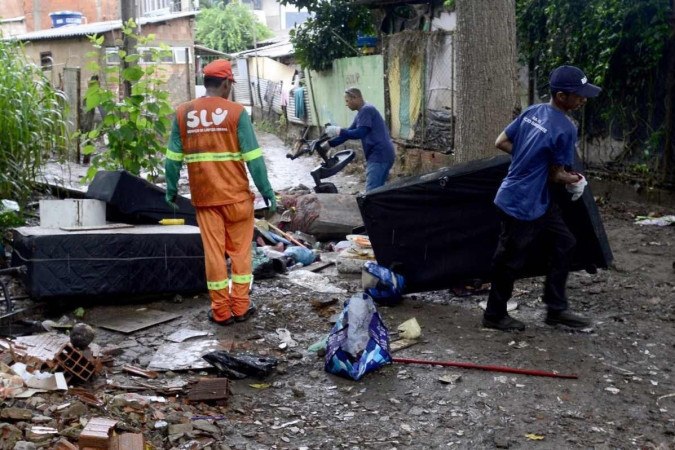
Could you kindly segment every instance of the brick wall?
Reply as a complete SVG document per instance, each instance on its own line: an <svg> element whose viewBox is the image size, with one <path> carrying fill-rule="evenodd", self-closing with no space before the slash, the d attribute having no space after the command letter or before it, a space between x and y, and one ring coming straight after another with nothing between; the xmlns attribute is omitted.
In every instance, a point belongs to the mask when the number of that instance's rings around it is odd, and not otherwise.
<svg viewBox="0 0 675 450"><path fill-rule="evenodd" d="M17 15L25 15L26 19L26 27L28 32L52 28L52 24L49 13L60 11L70 11L81 12L86 19L86 23L115 20L120 18L120 5L119 0L23 0L25 1L18 0L22 4L23 13ZM9 0L10 3L17 0Z"/></svg>

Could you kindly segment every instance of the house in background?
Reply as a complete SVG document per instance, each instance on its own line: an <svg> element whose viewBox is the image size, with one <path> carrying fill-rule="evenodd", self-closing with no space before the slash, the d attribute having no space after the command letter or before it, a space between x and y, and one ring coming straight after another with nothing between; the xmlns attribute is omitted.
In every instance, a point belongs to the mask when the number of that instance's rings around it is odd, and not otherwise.
<svg viewBox="0 0 675 450"><path fill-rule="evenodd" d="M88 60L87 53L94 49L87 36L95 35L104 36L105 65L119 65L118 45L122 38L122 24L120 20L109 21L59 27L18 35L12 38L23 43L26 55L37 65L41 66L52 83L68 93L81 96L86 92L88 80L94 75L86 68ZM172 54L159 63L167 79L166 87L170 93L170 102L175 105L188 100L194 96L194 19L196 12L181 12L155 17L140 17L137 21L142 35L154 34L156 37L154 43L157 47L161 43L172 48ZM138 47L138 54L148 53L149 48ZM78 72L79 81L72 79L74 70ZM151 63L141 58L141 64ZM77 83L79 87L73 88L72 83Z"/></svg>
<svg viewBox="0 0 675 450"><path fill-rule="evenodd" d="M49 29L55 26L53 15L62 12L73 12L80 15L67 23L74 24L88 24L98 22L106 22L120 19L121 9L120 0L2 0L2 9L0 13L0 33L5 37ZM198 9L198 0L136 0L137 10L136 17L164 15L174 13L194 11Z"/></svg>
<svg viewBox="0 0 675 450"><path fill-rule="evenodd" d="M288 31L301 24L310 17L310 13L303 9L300 10L293 5L282 5L276 0L241 0L241 3L250 7L261 22L265 24L278 36L288 35Z"/></svg>

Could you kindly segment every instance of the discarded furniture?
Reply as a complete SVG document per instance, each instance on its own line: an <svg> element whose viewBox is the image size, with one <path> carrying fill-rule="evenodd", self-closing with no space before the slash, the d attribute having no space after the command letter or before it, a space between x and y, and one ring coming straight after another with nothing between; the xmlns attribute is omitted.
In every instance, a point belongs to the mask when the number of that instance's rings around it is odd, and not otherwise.
<svg viewBox="0 0 675 450"><path fill-rule="evenodd" d="M189 199L178 195L176 202L179 208L176 212L165 202L165 190L145 180L126 171L120 170L116 171L98 171L88 188L86 196L91 199L97 199L106 202L106 217L108 221L135 224L155 224L164 218L183 218L188 225L197 225L195 211Z"/></svg>
<svg viewBox="0 0 675 450"><path fill-rule="evenodd" d="M176 226L147 225L128 228L74 231L36 227L20 227L13 231L12 266L26 265L27 271L22 278L27 292L34 300L61 297L127 295L158 293L185 293L202 292L206 290L203 250L199 229L190 225Z"/></svg>
<svg viewBox="0 0 675 450"><path fill-rule="evenodd" d="M489 280L492 257L496 248L500 227L497 209L493 202L496 193L508 170L511 157L505 155L450 167L428 174L401 180L374 190L356 198L378 263L403 275L407 284L406 293L452 288L458 282L476 279ZM559 199L565 221L577 240L571 270L607 268L612 260L612 253L591 191L589 187L577 202L571 202L562 185L552 193ZM535 250L521 277L544 275L546 265L544 248L546 243L542 242Z"/></svg>

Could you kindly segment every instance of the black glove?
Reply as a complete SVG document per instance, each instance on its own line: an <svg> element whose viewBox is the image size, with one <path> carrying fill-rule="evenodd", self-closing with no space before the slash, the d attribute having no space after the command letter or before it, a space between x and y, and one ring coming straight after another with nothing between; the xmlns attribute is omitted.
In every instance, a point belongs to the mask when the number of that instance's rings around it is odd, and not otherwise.
<svg viewBox="0 0 675 450"><path fill-rule="evenodd" d="M176 203L177 194L169 194L168 191L165 195L165 201L174 211L178 211L179 207Z"/></svg>

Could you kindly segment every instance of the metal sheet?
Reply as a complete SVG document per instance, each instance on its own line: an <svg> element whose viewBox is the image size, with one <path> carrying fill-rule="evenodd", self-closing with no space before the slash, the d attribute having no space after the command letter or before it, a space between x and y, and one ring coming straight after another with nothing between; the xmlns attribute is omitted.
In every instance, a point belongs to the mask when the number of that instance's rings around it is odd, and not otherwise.
<svg viewBox="0 0 675 450"><path fill-rule="evenodd" d="M170 313L162 311L145 308L124 308L116 307L112 313L105 316L106 318L94 322L96 326L124 333L130 333L178 318L181 314Z"/></svg>

